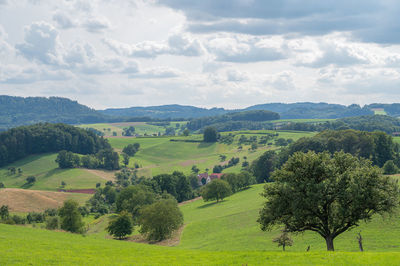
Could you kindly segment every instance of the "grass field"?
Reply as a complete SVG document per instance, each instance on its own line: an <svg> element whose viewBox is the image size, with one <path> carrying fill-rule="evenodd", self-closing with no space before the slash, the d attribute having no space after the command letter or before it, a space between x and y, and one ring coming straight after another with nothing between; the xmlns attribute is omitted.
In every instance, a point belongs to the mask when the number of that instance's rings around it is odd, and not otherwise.
<svg viewBox="0 0 400 266"><path fill-rule="evenodd" d="M181 206L184 215L186 226L181 239L180 248L199 250L229 250L234 251L245 250L252 251L256 250L263 251L276 251L281 250L271 241L274 237L280 234L279 227L269 232L264 232L259 229L259 224L256 222L259 210L265 200L260 195L264 185L256 185L249 189L235 194L229 197L221 203L210 203L200 200ZM360 226L339 236L335 240L335 250L340 251L358 251L358 243L356 239L357 233L361 231L364 241L364 249L367 251L392 252L400 250L400 217L398 213L392 217L387 217L383 219L379 216L374 217L370 223L361 222ZM309 244L312 251L322 251L326 250L325 240L317 234L312 232L305 232L307 233L292 236L294 243L292 247L286 249L290 251L305 251Z"/></svg>
<svg viewBox="0 0 400 266"><path fill-rule="evenodd" d="M371 110L375 112L373 113L376 115L387 115L386 110L385 112L384 108L375 108Z"/></svg>
<svg viewBox="0 0 400 266"><path fill-rule="evenodd" d="M240 171L244 156L250 162L257 158L268 149L274 149L278 148L274 146L260 146L256 151L250 150L250 145L242 145L243 149L238 149L238 140L242 134L248 137L255 136L259 137L268 133L275 133L275 131L261 130L263 131L243 131L231 132L235 135L235 141L230 145L218 143L184 142L186 140L202 140L202 135L194 135L186 137L181 136L169 137L133 138L109 138L110 144L119 151L129 144L138 142L140 145L140 149L135 156L131 158L129 166L133 168L135 163L140 164L139 175L146 176L152 176L163 173L170 173L174 171L181 171L186 174L190 174L192 165L196 165L203 173L206 168L212 170L213 166L221 163L219 155L225 155L228 160L233 157L240 157L240 163L236 166L225 170L225 172L236 172ZM296 140L301 137L314 135L315 133L309 132L278 131L279 138L289 138ZM181 141L170 141L172 139Z"/></svg>
<svg viewBox="0 0 400 266"><path fill-rule="evenodd" d="M91 171L84 169L59 169L57 164L55 161L57 154L50 154L32 155L0 169L0 182L3 182L7 188L26 188L38 190L57 190L60 186L63 180L66 184L65 189L74 189L95 188L96 183L104 184L107 180L107 176L113 176L113 173L102 171ZM7 168L11 166L17 168L21 168L22 174L9 175ZM26 186L26 178L31 175L35 176L37 181L31 186Z"/></svg>
<svg viewBox="0 0 400 266"><path fill-rule="evenodd" d="M317 265L358 265L362 264L375 265L396 265L400 259L400 253L396 252L363 252L284 252L239 251L235 252L223 251L187 250L178 248L164 247L114 240L90 238L68 233L48 231L41 229L6 225L0 224L0 248L1 252L0 261L1 265L110 265L243 265L263 265L267 264L280 265Z"/></svg>
<svg viewBox="0 0 400 266"><path fill-rule="evenodd" d="M186 124L186 121L181 121L177 122L170 122L170 125L166 126L151 125L145 122L133 122L111 123L85 124L77 125L81 128L92 128L104 133L104 136L113 136L113 132L116 132L117 136L122 136L123 129L132 126L135 128L135 133L141 135L151 135L160 133L163 134L165 133L166 127L172 127L176 129L178 123L178 128L182 124Z"/></svg>

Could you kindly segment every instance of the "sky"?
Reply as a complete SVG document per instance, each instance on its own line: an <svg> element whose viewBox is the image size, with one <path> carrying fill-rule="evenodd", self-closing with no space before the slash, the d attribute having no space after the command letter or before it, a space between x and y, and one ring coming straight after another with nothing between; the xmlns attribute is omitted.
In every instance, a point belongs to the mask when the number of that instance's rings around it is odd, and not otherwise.
<svg viewBox="0 0 400 266"><path fill-rule="evenodd" d="M400 1L392 0L279 0L146 0L0 0L0 95L29 96L58 96L72 99L96 109L173 104L192 105L202 107L242 108L256 104L276 102L323 102L345 104L391 103L400 101L400 6Z"/></svg>

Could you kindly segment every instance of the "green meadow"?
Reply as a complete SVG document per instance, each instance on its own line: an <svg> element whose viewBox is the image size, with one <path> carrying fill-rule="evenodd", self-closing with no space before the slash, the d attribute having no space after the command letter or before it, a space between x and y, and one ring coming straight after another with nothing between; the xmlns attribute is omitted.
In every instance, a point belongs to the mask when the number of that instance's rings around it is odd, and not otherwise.
<svg viewBox="0 0 400 266"><path fill-rule="evenodd" d="M53 153L51 154L32 155L7 166L0 168L0 182L4 183L5 187L12 188L26 188L38 190L57 190L61 185L62 180L66 183L65 189L76 189L95 188L96 183L104 184L107 180L103 177L96 174L85 169L59 169L57 164L55 161L57 154ZM8 168L10 167L20 168L23 172L20 174L10 175ZM36 177L36 182L31 186L26 186L26 178L32 175Z"/></svg>
<svg viewBox="0 0 400 266"><path fill-rule="evenodd" d="M273 145L259 145L258 150L251 150L249 145L242 145L242 149L239 149L238 140L242 134L248 138L254 136L260 137L269 133L275 133L275 131L259 130L261 131L238 131L226 133L222 133L223 135L231 133L235 135L234 141L231 145L220 143L201 143L202 135L166 137L109 138L109 142L116 150L120 151L130 143L140 143L140 150L136 153L134 157L131 157L129 166L133 168L136 162L140 167L138 170L139 175L148 177L163 173L169 173L175 171L181 171L187 174L191 174L191 167L195 165L203 172L207 169L212 170L214 165L227 163L220 161L220 155L225 155L228 160L233 157L240 157L240 162L237 166L225 169L224 172L239 172L241 168L241 164L245 159L250 162L257 158L266 151L272 149L278 149ZM310 132L278 131L278 138L292 139L295 140L305 136L311 136L316 133ZM192 140L200 142L186 142Z"/></svg>
<svg viewBox="0 0 400 266"><path fill-rule="evenodd" d="M228 250L233 251L277 251L282 250L271 240L280 234L279 226L268 232L261 231L257 221L258 213L265 199L260 196L264 186L260 184L228 197L221 203L197 201L181 206L185 221L185 227L178 247L185 249L216 251ZM335 240L335 251L354 252L358 251L357 233L362 231L364 250L379 252L393 252L400 251L400 216L399 212L392 216L384 217L376 215L369 223L361 222L359 226L338 236ZM292 235L293 247L287 247L287 251L303 252L310 246L311 251L326 251L325 240L315 232L306 232L302 234Z"/></svg>
<svg viewBox="0 0 400 266"><path fill-rule="evenodd" d="M0 224L0 248L1 252L0 265L121 265L263 265L267 264L278 265L292 264L301 265L353 265L357 264L380 265L393 265L399 262L400 252L366 252L362 253L356 252L279 252L245 251L232 252L228 251L216 251L188 250L171 247L164 247L153 245L139 244L130 242L106 239L97 239L68 233L48 231L43 229L14 226Z"/></svg>
<svg viewBox="0 0 400 266"><path fill-rule="evenodd" d="M117 136L122 136L123 129L132 126L135 128L135 133L141 135L151 135L160 133L163 134L165 133L166 127L172 127L177 130L177 123L179 128L183 124L188 123L184 121L180 121L178 122L170 122L170 125L166 126L152 125L145 122L132 122L110 123L84 124L76 125L81 128L92 128L104 133L104 136L108 137L113 136L113 132L116 132Z"/></svg>
<svg viewBox="0 0 400 266"><path fill-rule="evenodd" d="M264 199L259 195L264 185L256 185L248 189L230 196L220 203L210 203L199 200L180 206L185 218L185 228L178 246L172 247L144 244L110 239L104 229L108 220L106 216L96 220L84 218L90 226L86 236L62 232L49 231L38 228L33 228L0 224L0 265L46 265L50 264L73 265L171 265L282 265L290 264L303 265L357 265L361 264L376 265L395 265L400 261L399 244L400 230L399 217L385 218L375 217L371 223L361 223L360 227L343 234L335 240L335 252L327 252L322 238L312 233L292 236L295 243L284 252L272 242L272 238L279 234L279 227L270 232L261 232L256 221L258 211ZM355 236L360 230L363 236L365 252L358 252L358 245ZM310 252L304 252L309 244L311 248Z"/></svg>

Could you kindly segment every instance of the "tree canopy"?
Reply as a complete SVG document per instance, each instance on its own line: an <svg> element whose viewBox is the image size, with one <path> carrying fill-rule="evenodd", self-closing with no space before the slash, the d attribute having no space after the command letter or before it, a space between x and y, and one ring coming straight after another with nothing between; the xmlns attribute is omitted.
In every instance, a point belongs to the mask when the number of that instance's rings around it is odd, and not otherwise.
<svg viewBox="0 0 400 266"><path fill-rule="evenodd" d="M152 204L147 206L146 206L141 210L140 214L139 223L141 227L140 232L146 236L149 240L160 241L165 239L169 237L173 231L179 228L183 223L183 215L180 210L175 199L162 199Z"/></svg>
<svg viewBox="0 0 400 266"><path fill-rule="evenodd" d="M211 127L207 127L204 131L203 136L203 141L206 142L217 142L218 133L215 128Z"/></svg>
<svg viewBox="0 0 400 266"><path fill-rule="evenodd" d="M83 230L84 223L83 223L81 214L79 211L78 206L79 206L77 202L73 200L67 200L59 210L59 214L61 219L61 229L72 232L73 233L81 233Z"/></svg>
<svg viewBox="0 0 400 266"><path fill-rule="evenodd" d="M281 169L275 171L272 176L275 182L266 185L263 195L267 200L260 212L258 220L262 230L269 230L272 226L284 224L286 232L302 232L308 230L316 232L325 239L328 250L334 250L333 240L342 233L359 225L360 220L369 221L374 214L382 214L393 211L398 204L399 198L399 189L396 183L390 177L381 175L380 169L371 165L370 161L362 158L358 158L343 152L337 152L332 155L327 152L317 153L311 151L307 153L298 152L291 156Z"/></svg>
<svg viewBox="0 0 400 266"><path fill-rule="evenodd" d="M228 182L224 180L216 179L212 181L204 187L201 194L204 200L204 201L215 200L218 202L228 196L232 193L231 188Z"/></svg>
<svg viewBox="0 0 400 266"><path fill-rule="evenodd" d="M119 239L123 239L126 235L130 235L132 233L133 227L133 223L131 218L129 214L125 211L122 211L116 218L111 220L109 223L107 228L106 228L109 233L110 234Z"/></svg>

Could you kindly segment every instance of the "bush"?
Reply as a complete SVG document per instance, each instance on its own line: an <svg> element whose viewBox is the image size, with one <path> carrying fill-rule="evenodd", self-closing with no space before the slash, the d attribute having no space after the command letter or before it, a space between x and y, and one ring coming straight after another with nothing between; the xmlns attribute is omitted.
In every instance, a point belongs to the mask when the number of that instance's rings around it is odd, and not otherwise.
<svg viewBox="0 0 400 266"><path fill-rule="evenodd" d="M4 183L0 182L0 188L5 188L5 187Z"/></svg>
<svg viewBox="0 0 400 266"><path fill-rule="evenodd" d="M180 227L183 223L183 216L179 208L176 200L172 199L163 199L150 205L143 207L140 213L139 223L141 227L140 232L147 237L148 240L160 241L165 239L171 236L172 232Z"/></svg>
<svg viewBox="0 0 400 266"><path fill-rule="evenodd" d="M49 230L52 230L59 229L59 217L57 216L53 216L55 217L48 217L45 222L45 228Z"/></svg>
<svg viewBox="0 0 400 266"><path fill-rule="evenodd" d="M13 220L14 224L19 224L21 225L26 223L26 219L22 217L17 215L14 215L10 218Z"/></svg>
<svg viewBox="0 0 400 266"><path fill-rule="evenodd" d="M389 174L387 175L396 174L398 172L398 168L397 167L394 163L393 160L388 160L388 162L387 160L383 166L384 174Z"/></svg>
<svg viewBox="0 0 400 266"><path fill-rule="evenodd" d="M27 216L27 218L26 218L29 224L34 223L40 223L44 222L45 218L45 215L41 213L34 212L30 212Z"/></svg>

